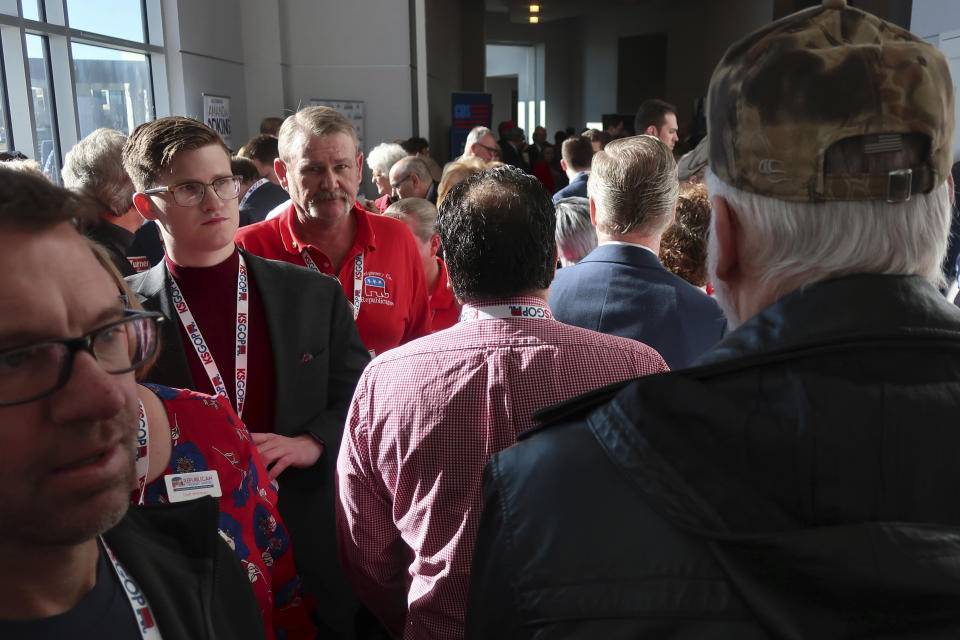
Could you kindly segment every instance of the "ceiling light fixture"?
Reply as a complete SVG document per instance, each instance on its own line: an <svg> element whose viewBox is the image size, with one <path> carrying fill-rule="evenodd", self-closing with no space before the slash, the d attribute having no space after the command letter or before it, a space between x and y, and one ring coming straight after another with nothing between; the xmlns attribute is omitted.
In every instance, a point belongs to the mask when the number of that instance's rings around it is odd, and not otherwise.
<svg viewBox="0 0 960 640"><path fill-rule="evenodd" d="M531 16L530 15L529 20L531 24L535 24L539 22L539 17L537 16Z"/></svg>
<svg viewBox="0 0 960 640"><path fill-rule="evenodd" d="M530 13L538 13L540 10L540 5L536 4L530 4L529 9Z"/></svg>

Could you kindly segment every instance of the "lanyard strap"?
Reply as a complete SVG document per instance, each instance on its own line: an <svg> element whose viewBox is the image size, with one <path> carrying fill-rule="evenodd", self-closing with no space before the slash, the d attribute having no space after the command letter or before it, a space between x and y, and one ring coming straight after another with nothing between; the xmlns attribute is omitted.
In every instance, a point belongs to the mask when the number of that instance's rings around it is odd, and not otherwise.
<svg viewBox="0 0 960 640"><path fill-rule="evenodd" d="M251 185L239 202L238 207L242 207L250 196L254 193L254 191L265 183L268 182L268 178L262 178Z"/></svg>
<svg viewBox="0 0 960 640"><path fill-rule="evenodd" d="M354 266L353 281L354 285L353 292L353 315L355 321L357 318L362 300L364 255L363 251L354 258ZM301 256L307 267L322 273L310 256L306 248L301 251Z"/></svg>
<svg viewBox="0 0 960 640"><path fill-rule="evenodd" d="M107 544L101 536L100 541L109 559L127 597L142 637L145 640L162 640L161 634L154 619L147 599L134 580L126 571Z"/></svg>
<svg viewBox="0 0 960 640"><path fill-rule="evenodd" d="M236 411L241 419L245 402L247 378L248 346L249 295L247 271L242 253L238 256L239 263L237 282L236 339L235 371ZM171 295L180 320L197 355L201 360L215 393L230 401L222 377L204 338L175 280L171 278Z"/></svg>
<svg viewBox="0 0 960 640"><path fill-rule="evenodd" d="M149 460L148 456L149 436L148 423L144 406L142 401L138 400L139 410L139 417L137 439L136 460L135 467L137 478L138 505L144 505L145 489L148 472Z"/></svg>
<svg viewBox="0 0 960 640"><path fill-rule="evenodd" d="M481 306L475 307L468 304L463 305L460 317L460 322L465 322L488 319L528 318L554 320L553 314L547 305L522 303L516 304Z"/></svg>

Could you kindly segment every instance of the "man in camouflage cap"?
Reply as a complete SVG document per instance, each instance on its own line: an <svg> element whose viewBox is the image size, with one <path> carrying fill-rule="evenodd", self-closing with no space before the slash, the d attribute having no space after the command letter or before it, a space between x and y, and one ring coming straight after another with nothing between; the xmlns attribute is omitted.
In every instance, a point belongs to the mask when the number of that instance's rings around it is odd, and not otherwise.
<svg viewBox="0 0 960 640"><path fill-rule="evenodd" d="M707 180L713 203L710 256L711 278L734 331L686 370L644 378L541 412L543 427L492 459L487 468L484 508L473 566L467 637L882 638L960 637L960 510L954 493L960 484L960 432L954 426L960 403L960 313L936 291L949 230L954 98L946 60L935 48L903 29L834 0L819 5L777 21L730 47L713 74L708 95L709 165Z"/></svg>

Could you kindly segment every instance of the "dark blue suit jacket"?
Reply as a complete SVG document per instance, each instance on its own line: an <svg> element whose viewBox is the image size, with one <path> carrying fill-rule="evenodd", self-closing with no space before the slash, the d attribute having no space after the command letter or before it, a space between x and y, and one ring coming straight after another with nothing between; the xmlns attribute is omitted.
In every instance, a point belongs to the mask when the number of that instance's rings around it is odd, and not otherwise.
<svg viewBox="0 0 960 640"><path fill-rule="evenodd" d="M551 288L549 303L555 317L562 322L601 332L638 340L656 349L672 369L685 367L721 339L726 329L726 323L718 304L703 292L679 277L666 270L652 252L640 247L607 244L599 246L575 265L558 270Z"/></svg>
<svg viewBox="0 0 960 640"><path fill-rule="evenodd" d="M585 172L579 174L566 186L555 193L552 198L554 203L561 199L567 197L587 197L587 182L589 174Z"/></svg>

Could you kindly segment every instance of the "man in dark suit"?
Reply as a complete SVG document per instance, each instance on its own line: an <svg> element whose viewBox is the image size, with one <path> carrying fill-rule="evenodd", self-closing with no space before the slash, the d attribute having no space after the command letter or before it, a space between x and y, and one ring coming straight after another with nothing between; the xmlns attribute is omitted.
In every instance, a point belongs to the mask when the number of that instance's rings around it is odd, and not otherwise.
<svg viewBox="0 0 960 640"><path fill-rule="evenodd" d="M561 149L561 166L569 180L569 184L555 193L552 198L554 203L564 198L571 197L587 197L587 182L590 172L594 152L590 140L582 136L570 136L564 140Z"/></svg>
<svg viewBox="0 0 960 640"><path fill-rule="evenodd" d="M266 216L273 208L289 200L289 194L281 187L260 176L255 163L248 158L234 155L231 159L231 167L233 174L241 177L239 200L240 226L244 226L264 220Z"/></svg>
<svg viewBox="0 0 960 640"><path fill-rule="evenodd" d="M529 162L529 157L525 158L524 150L526 146L524 133L522 129L514 125L513 127L505 129L501 128L501 140L498 142L501 150L501 160L506 164L518 167L525 172L529 173L531 166Z"/></svg>
<svg viewBox="0 0 960 640"><path fill-rule="evenodd" d="M559 321L590 329L639 340L657 349L672 369L686 366L720 339L726 327L720 308L712 298L664 268L658 258L660 237L674 219L678 192L675 161L668 147L655 137L644 135L614 141L594 156L588 190L592 220L597 229L599 246L575 265L559 270L551 289L550 305Z"/></svg>
<svg viewBox="0 0 960 640"><path fill-rule="evenodd" d="M272 480L279 481L281 498L278 506L290 532L297 566L320 605L319 617L328 627L348 630L357 606L344 582L336 556L334 517L334 467L348 405L356 382L369 358L337 280L304 268L263 259L238 250L233 241L238 226L239 179L232 174L229 152L216 131L186 118L172 116L139 126L124 147L124 163L137 190L133 203L145 218L157 221L167 251L163 262L128 280L145 307L165 314L161 355L146 380L227 397L250 431Z"/></svg>

